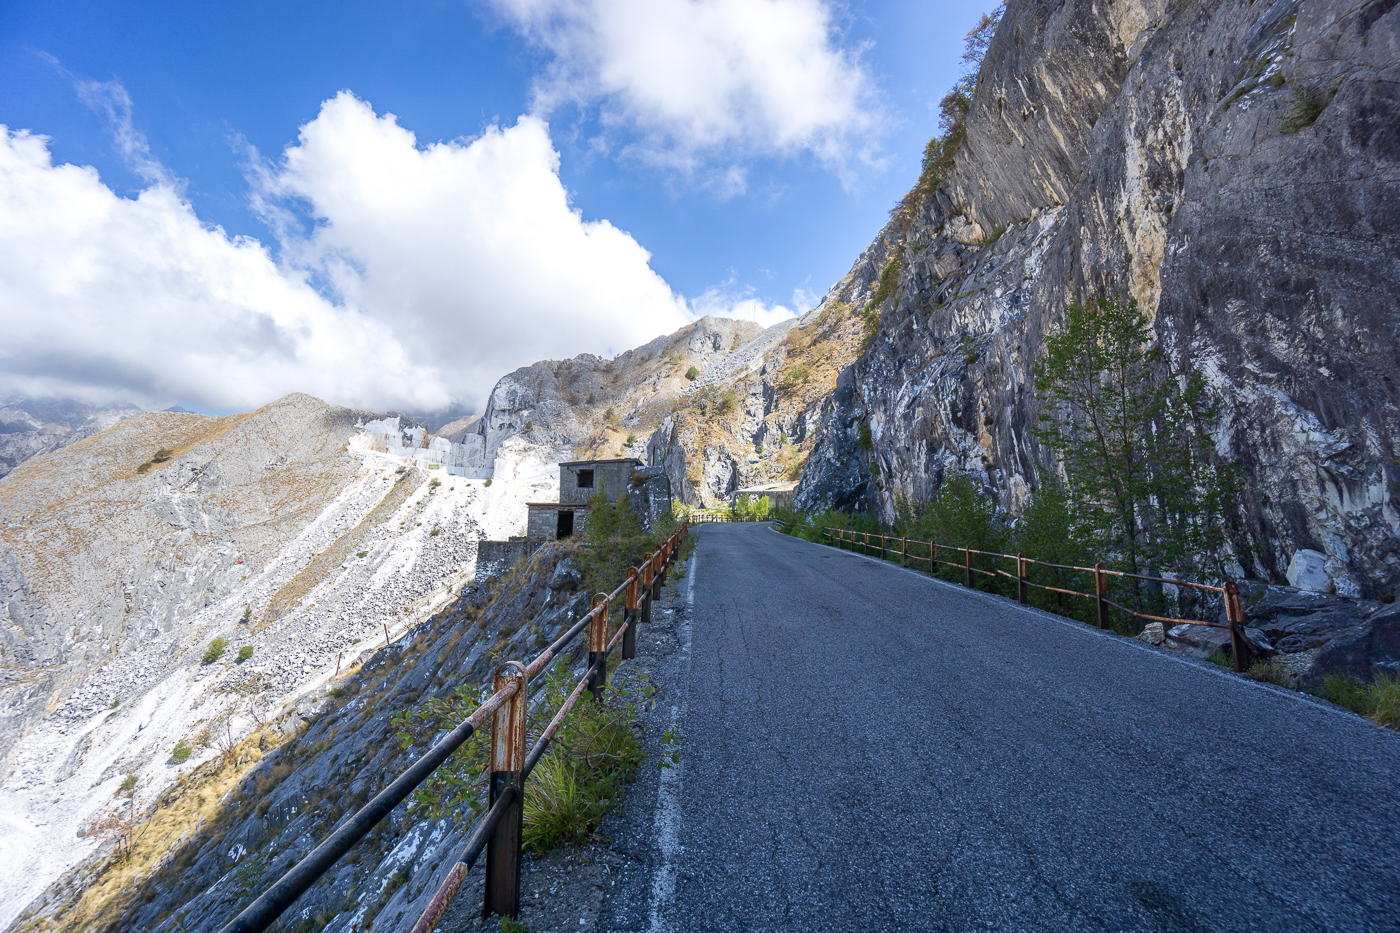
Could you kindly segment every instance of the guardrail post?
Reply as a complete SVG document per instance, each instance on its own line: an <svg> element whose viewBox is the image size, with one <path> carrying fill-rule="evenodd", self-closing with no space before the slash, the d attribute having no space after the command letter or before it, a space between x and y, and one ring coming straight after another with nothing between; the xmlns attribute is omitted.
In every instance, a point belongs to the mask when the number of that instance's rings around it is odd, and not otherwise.
<svg viewBox="0 0 1400 933"><path fill-rule="evenodd" d="M880 534L881 542L881 557L883 561L888 558L888 536L883 533Z"/></svg>
<svg viewBox="0 0 1400 933"><path fill-rule="evenodd" d="M596 610L590 629L588 663L591 670L597 664L597 668L590 676L589 689L596 701L602 701L602 688L606 685L607 673L608 611L609 607L607 594L598 593L593 599L592 608Z"/></svg>
<svg viewBox="0 0 1400 933"><path fill-rule="evenodd" d="M863 555L868 556L870 541L870 532L865 532L863 533L862 551Z"/></svg>
<svg viewBox="0 0 1400 933"><path fill-rule="evenodd" d="M966 547L966 584L968 588L975 588L974 563L975 559L972 547Z"/></svg>
<svg viewBox="0 0 1400 933"><path fill-rule="evenodd" d="M1017 558L1018 602L1023 605L1028 605L1028 585L1026 563L1026 559L1023 552L1018 552Z"/></svg>
<svg viewBox="0 0 1400 933"><path fill-rule="evenodd" d="M1248 656L1252 651L1243 629L1244 617L1238 584L1234 581L1227 581L1224 586L1224 598L1230 633L1235 672L1244 673L1248 667Z"/></svg>
<svg viewBox="0 0 1400 933"><path fill-rule="evenodd" d="M655 555L648 555L642 565L641 587L644 591L641 595L641 604L640 611L642 624L649 624L651 620L652 588L653 576L652 563Z"/></svg>
<svg viewBox="0 0 1400 933"><path fill-rule="evenodd" d="M901 563L901 567L908 567L908 536L902 536Z"/></svg>
<svg viewBox="0 0 1400 933"><path fill-rule="evenodd" d="M1107 577L1105 573L1105 564L1096 562L1095 569L1096 597L1097 601L1098 627L1105 630L1110 628L1107 581Z"/></svg>
<svg viewBox="0 0 1400 933"><path fill-rule="evenodd" d="M522 790L520 780L526 753L527 680L520 662L507 662L498 668L493 679L493 690L501 690L513 681L519 683L516 693L493 714L491 730L491 766L489 792L492 805L507 790L513 788L516 796L494 828L488 842L483 913L484 918L495 914L516 917L520 907L520 860L522 844ZM503 673L509 666L517 670L512 673Z"/></svg>
<svg viewBox="0 0 1400 933"><path fill-rule="evenodd" d="M930 565L929 572L931 576L936 576L938 560L937 558L938 548L936 541L930 541Z"/></svg>
<svg viewBox="0 0 1400 933"><path fill-rule="evenodd" d="M624 622L627 626L624 632L622 642L622 659L626 660L635 658L635 638L638 616L638 584L640 575L638 569L634 567L628 569L628 584L625 594L625 603Z"/></svg>

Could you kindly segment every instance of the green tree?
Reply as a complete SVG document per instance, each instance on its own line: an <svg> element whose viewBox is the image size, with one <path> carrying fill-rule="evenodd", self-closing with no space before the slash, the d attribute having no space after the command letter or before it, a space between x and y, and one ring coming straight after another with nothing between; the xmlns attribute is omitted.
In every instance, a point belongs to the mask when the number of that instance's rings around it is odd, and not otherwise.
<svg viewBox="0 0 1400 933"><path fill-rule="evenodd" d="M1004 552L1008 544L1008 531L999 516L995 501L984 493L971 476L961 472L949 472L944 478L937 494L932 500L916 508L904 498L896 503L895 533L916 540L935 543L939 546L939 560L957 560L954 552L944 548L972 549L993 552ZM938 574L960 582L965 579L965 572L949 567L939 567ZM977 558L982 569L993 570L999 565L990 558ZM999 581L987 587L1000 592L1004 587ZM918 556L927 556L923 551L917 551Z"/></svg>
<svg viewBox="0 0 1400 933"><path fill-rule="evenodd" d="M1058 456L1067 477L1067 495L1096 553L1113 555L1120 566L1132 574L1156 569L1180 573L1200 572L1205 557L1224 543L1224 510L1232 488L1232 469L1212 464L1214 447L1210 432L1219 418L1219 403L1209 393L1203 376L1196 371L1179 377L1171 372L1145 316L1132 299L1102 297L1068 308L1064 329L1047 340L1047 354L1036 367L1036 388L1044 407L1036 435ZM1143 590L1136 580L1130 587L1140 605Z"/></svg>
<svg viewBox="0 0 1400 933"><path fill-rule="evenodd" d="M1013 548L1035 561L1072 566L1085 566L1096 562L1085 529L1064 486L1052 475L1046 475L1022 512L1012 534ZM1029 594L1032 605L1058 613L1088 621L1093 607L1085 601L1032 587ZM1030 563L1026 575L1033 584L1084 591L1084 573Z"/></svg>

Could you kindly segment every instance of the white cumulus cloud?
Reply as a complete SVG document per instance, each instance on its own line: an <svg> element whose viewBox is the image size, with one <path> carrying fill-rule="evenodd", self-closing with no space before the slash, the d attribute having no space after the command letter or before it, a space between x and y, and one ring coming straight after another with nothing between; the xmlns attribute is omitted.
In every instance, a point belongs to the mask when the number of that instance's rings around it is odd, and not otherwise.
<svg viewBox="0 0 1400 933"><path fill-rule="evenodd" d="M605 220L586 220L569 203L545 122L529 116L471 139L420 146L411 132L346 91L327 101L280 158L257 162L255 199L280 235L279 252L201 221L173 175L152 159L144 138L131 128L129 100L118 84L84 88L109 112L123 152L150 184L135 199L118 196L92 168L53 163L45 136L0 128L0 391L167 404L174 400L219 409L251 408L292 391L305 391L339 404L418 411L480 405L501 374L540 359L613 354L683 326L700 313L772 320L791 312L767 306L730 282L689 304L650 268L647 250Z"/></svg>
<svg viewBox="0 0 1400 933"><path fill-rule="evenodd" d="M411 132L347 92L327 101L278 163L263 173L263 197L275 204L297 203L316 220L311 234L284 238L285 253L299 266L317 271L347 305L359 308L401 338L414 358L442 375L457 396L481 400L503 371L544 358L567 358L586 351L610 356L689 322L686 304L649 265L650 255L634 239L605 220L588 221L570 206L546 123L528 115L509 128L491 127L474 140L419 145Z"/></svg>
<svg viewBox="0 0 1400 933"><path fill-rule="evenodd" d="M259 243L203 225L169 182L154 183L133 200L117 196L90 167L53 164L45 137L0 126L0 331L0 382L6 390L26 394L71 394L94 399L131 398L139 402L181 399L216 408L250 408L291 391L305 391L347 403L431 407L448 400L444 383L432 373L418 373L390 331L371 318L325 301L296 271L279 267Z"/></svg>
<svg viewBox="0 0 1400 933"><path fill-rule="evenodd" d="M865 141L879 121L873 82L856 53L840 46L830 5L822 0L483 0L518 31L551 54L553 63L535 87L536 108L546 114L562 103L599 104L604 123L633 125L643 137L632 149L653 160L688 170L715 156L788 155L807 150L844 174L853 158L869 156ZM737 177L732 169L718 173L718 187L734 194Z"/></svg>

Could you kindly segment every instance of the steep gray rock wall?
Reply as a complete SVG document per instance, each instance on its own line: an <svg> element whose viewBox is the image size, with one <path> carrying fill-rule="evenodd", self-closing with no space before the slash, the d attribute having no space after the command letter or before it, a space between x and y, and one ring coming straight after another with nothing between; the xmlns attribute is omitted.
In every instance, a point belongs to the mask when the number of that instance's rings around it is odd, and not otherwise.
<svg viewBox="0 0 1400 933"><path fill-rule="evenodd" d="M1033 365L1068 304L1096 294L1128 294L1153 316L1158 337L1175 365L1201 367L1225 401L1226 415L1215 446L1244 469L1243 530L1235 543L1242 570L1279 581L1294 551L1312 547L1338 559L1368 596L1393 592L1400 583L1400 386L1400 16L1392 0L1161 3L1019 2L1012 0L984 62L955 170L903 237L900 286L883 305L879 336L833 399L797 497L805 508L860 502L889 517L896 494L928 499L949 467L973 472L1015 513L1051 461L1029 433L1038 413L1032 382ZM853 269L868 281L884 263L877 250ZM1302 98L1325 105L1313 123L1306 122ZM859 447L861 425L869 425L872 449ZM892 227L876 243L899 237Z"/></svg>

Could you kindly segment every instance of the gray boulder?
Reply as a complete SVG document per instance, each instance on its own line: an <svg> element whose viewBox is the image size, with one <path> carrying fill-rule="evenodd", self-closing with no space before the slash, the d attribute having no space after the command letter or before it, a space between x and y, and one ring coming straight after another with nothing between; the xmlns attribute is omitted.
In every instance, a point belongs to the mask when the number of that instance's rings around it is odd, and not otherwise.
<svg viewBox="0 0 1400 933"><path fill-rule="evenodd" d="M1326 571L1326 555L1315 550L1301 549L1295 552L1289 564L1286 574L1290 586L1304 591L1324 593L1331 591L1331 581Z"/></svg>
<svg viewBox="0 0 1400 933"><path fill-rule="evenodd" d="M1339 632L1319 650L1299 679L1299 685L1305 688L1319 685L1328 675L1341 674L1369 683L1379 673L1400 674L1400 604L1380 610L1361 623Z"/></svg>

